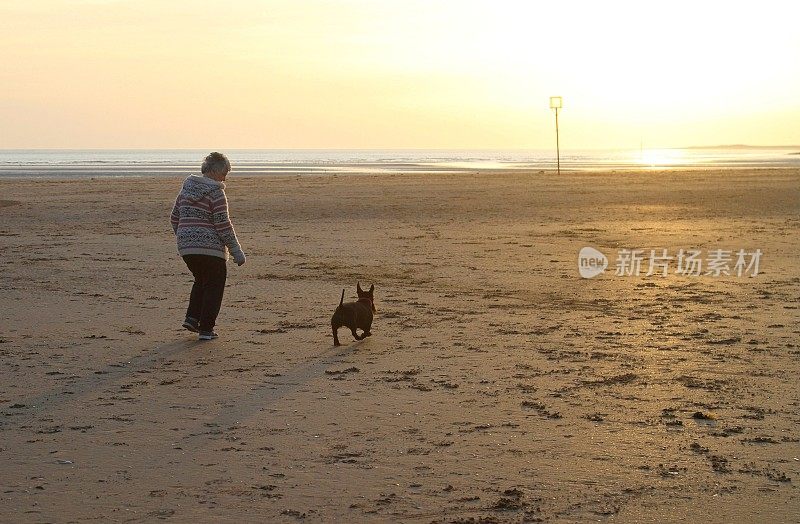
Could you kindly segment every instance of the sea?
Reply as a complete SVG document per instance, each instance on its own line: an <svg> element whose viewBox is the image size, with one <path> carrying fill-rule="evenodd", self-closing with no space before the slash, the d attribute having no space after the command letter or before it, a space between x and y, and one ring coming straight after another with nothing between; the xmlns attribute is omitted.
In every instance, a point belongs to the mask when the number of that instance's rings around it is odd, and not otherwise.
<svg viewBox="0 0 800 524"><path fill-rule="evenodd" d="M732 146L710 148L610 150L563 150L558 159L554 150L355 150L287 149L232 149L223 151L231 160L234 174L266 176L275 175L376 174L488 172L504 172L520 170L552 172L560 168L563 173L582 171L626 171L636 170L800 168L800 146L775 148ZM77 150L15 149L0 151L0 177L119 177L174 176L197 173L207 150L185 149L117 149Z"/></svg>

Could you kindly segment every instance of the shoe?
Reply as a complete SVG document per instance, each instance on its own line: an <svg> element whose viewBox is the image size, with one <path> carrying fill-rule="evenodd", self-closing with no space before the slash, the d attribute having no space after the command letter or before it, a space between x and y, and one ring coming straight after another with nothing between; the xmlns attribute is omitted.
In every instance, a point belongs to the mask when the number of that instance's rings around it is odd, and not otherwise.
<svg viewBox="0 0 800 524"><path fill-rule="evenodd" d="M199 325L198 321L191 317L187 317L181 326L190 331L195 333L199 332Z"/></svg>
<svg viewBox="0 0 800 524"><path fill-rule="evenodd" d="M218 334L216 332L210 331L200 331L199 338L199 340L212 340L218 338Z"/></svg>

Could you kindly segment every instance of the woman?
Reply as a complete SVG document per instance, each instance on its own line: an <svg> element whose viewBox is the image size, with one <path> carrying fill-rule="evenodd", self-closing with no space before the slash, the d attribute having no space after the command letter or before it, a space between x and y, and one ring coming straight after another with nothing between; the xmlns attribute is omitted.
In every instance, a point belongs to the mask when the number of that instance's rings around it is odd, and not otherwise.
<svg viewBox="0 0 800 524"><path fill-rule="evenodd" d="M193 332L199 332L199 340L211 340L219 337L214 331L215 322L221 306L227 272L226 263L229 251L238 266L244 265L246 259L228 215L228 207L224 182L231 169L231 164L225 155L214 151L205 158L201 168L202 176L190 175L184 182L181 190L176 199L171 216L171 223L177 239L178 251L195 278L183 327Z"/></svg>

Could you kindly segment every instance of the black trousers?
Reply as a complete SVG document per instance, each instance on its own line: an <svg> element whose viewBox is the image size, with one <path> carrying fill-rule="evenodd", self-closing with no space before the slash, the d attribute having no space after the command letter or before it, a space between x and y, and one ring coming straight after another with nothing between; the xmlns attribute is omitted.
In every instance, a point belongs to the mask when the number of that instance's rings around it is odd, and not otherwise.
<svg viewBox="0 0 800 524"><path fill-rule="evenodd" d="M186 316L198 320L200 331L212 331L215 325L216 319L220 310L224 291L227 273L226 261L222 258L208 255L184 255L183 259L194 277L194 283L192 287Z"/></svg>

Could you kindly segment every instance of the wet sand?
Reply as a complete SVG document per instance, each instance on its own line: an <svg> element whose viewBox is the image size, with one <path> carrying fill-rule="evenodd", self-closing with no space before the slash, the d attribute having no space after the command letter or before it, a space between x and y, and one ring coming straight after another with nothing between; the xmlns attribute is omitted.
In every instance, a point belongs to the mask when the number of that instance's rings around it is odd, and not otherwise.
<svg viewBox="0 0 800 524"><path fill-rule="evenodd" d="M228 186L231 214L249 261L241 269L230 263L228 286L218 325L221 339L201 344L180 328L190 284L190 274L176 254L168 215L181 178L0 180L0 287L0 520L6 522L128 521L429 522L608 521L621 522L788 522L800 520L800 336L800 170L764 170L562 174L539 173L268 177L231 177ZM757 277L614 276L613 268L591 281L578 277L577 252L588 245L612 255L618 248L763 250ZM357 343L342 329L343 347L333 348L328 322L344 287L352 300L357 280L377 287L373 336Z"/></svg>

